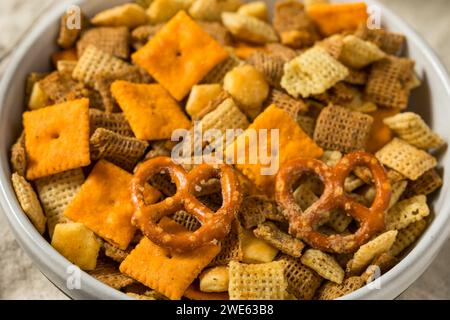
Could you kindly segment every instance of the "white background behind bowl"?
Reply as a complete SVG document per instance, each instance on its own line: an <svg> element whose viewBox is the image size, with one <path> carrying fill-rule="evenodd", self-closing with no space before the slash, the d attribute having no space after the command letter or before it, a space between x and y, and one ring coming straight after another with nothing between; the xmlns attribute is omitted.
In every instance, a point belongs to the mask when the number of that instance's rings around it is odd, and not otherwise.
<svg viewBox="0 0 450 320"><path fill-rule="evenodd" d="M0 298L28 299L33 298L65 298L48 280L46 280L18 246L3 216L0 215L0 274ZM447 67L450 67L450 43L447 39L449 27L448 16L450 9L450 0L434 0L430 2L425 2L421 0L381 0L422 33L426 39L438 52L446 63ZM1 0L0 5L0 50L0 54L18 38L21 32L29 26L46 5L58 1L50 0ZM437 259L425 274L409 289L403 294L401 298L450 298L450 271L447 267L450 261L450 246L448 243ZM35 69L41 69L37 65Z"/></svg>

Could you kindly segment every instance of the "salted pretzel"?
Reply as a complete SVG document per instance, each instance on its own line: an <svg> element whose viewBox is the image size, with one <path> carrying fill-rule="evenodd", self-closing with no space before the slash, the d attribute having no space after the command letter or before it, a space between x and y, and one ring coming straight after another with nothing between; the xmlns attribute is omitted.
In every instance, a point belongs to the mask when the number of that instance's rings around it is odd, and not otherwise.
<svg viewBox="0 0 450 320"><path fill-rule="evenodd" d="M187 173L185 169L167 157L158 157L142 163L137 169L132 180L132 199L135 209L132 219L133 224L139 228L145 236L155 243L176 252L183 252L195 249L215 239L220 240L226 237L230 230L233 220L242 200L237 176L231 166L224 164L211 165L205 164L199 165ZM144 197L144 186L151 177L162 172L168 173L178 189L173 196L166 198L159 203L147 204ZM184 210L198 219L202 226L193 232L185 232L177 234L168 233L157 224L161 218L172 214L180 210ZM221 183L223 204L215 213L198 200L195 195L202 182L205 182L212 178L219 178Z"/></svg>
<svg viewBox="0 0 450 320"><path fill-rule="evenodd" d="M276 178L276 200L289 222L289 233L303 240L313 247L324 251L338 253L350 253L355 251L377 233L385 229L385 212L388 208L391 195L391 187L383 167L373 155L363 152L356 152L345 155L334 168L330 168L320 161L313 159L294 159L281 168ZM353 199L344 192L344 181L351 171L358 166L367 166L371 171L376 189L376 195L371 207L367 208ZM321 179L324 185L324 191L319 200L303 212L293 197L293 188L300 178L308 173L313 173ZM330 212L339 208L343 209L359 223L359 228L353 235L325 235L317 231L318 227L328 220Z"/></svg>

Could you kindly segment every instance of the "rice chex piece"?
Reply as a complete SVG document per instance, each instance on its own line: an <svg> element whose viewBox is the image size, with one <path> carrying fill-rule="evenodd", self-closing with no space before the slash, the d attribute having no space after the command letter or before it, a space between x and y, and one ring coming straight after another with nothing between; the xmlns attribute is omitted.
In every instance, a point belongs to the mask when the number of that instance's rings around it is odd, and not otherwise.
<svg viewBox="0 0 450 320"><path fill-rule="evenodd" d="M182 211L178 211L174 214L173 214L171 218L176 222L184 227L188 230L190 231L194 231L198 229L201 225L201 224L196 217L190 214L185 211L181 210Z"/></svg>
<svg viewBox="0 0 450 320"><path fill-rule="evenodd" d="M399 230L397 235L396 240L390 249L388 253L396 257L400 254L419 238L427 227L427 220L423 219L410 224L404 228Z"/></svg>
<svg viewBox="0 0 450 320"><path fill-rule="evenodd" d="M99 281L117 290L119 290L129 285L134 284L135 280L131 278L120 272L114 264L110 262L100 260L97 264L96 268L88 273Z"/></svg>
<svg viewBox="0 0 450 320"><path fill-rule="evenodd" d="M317 296L317 300L333 300L339 298L343 296L351 293L363 287L366 283L362 277L354 276L355 277L350 277L344 280L341 284L337 284L330 281L323 285L319 290Z"/></svg>
<svg viewBox="0 0 450 320"><path fill-rule="evenodd" d="M11 148L11 156L10 161L12 169L12 172L17 172L19 175L24 176L26 175L26 171L27 163L25 145L24 133L23 132Z"/></svg>
<svg viewBox="0 0 450 320"><path fill-rule="evenodd" d="M309 249L305 251L300 260L303 264L317 272L317 273L324 278L339 284L343 281L345 274L344 270L341 267L333 257L319 250L313 249Z"/></svg>
<svg viewBox="0 0 450 320"><path fill-rule="evenodd" d="M409 182L404 195L406 199L407 198L422 194L423 195L427 195L432 193L443 185L443 181L441 177L438 172L434 169L430 169L420 176L417 180Z"/></svg>
<svg viewBox="0 0 450 320"><path fill-rule="evenodd" d="M389 209L386 215L386 230L397 230L402 229L415 222L423 219L430 214L430 210L427 204L427 200L425 195L418 195L411 198L403 200L399 202Z"/></svg>
<svg viewBox="0 0 450 320"><path fill-rule="evenodd" d="M88 91L81 82L77 81L73 79L70 73L55 71L50 74L43 79L39 83L40 87L46 95L49 98L55 103L62 103L71 100L79 99L88 96Z"/></svg>
<svg viewBox="0 0 450 320"><path fill-rule="evenodd" d="M90 126L90 134L93 134L97 128L103 128L114 132L121 135L129 137L133 137L134 135L123 113L107 113L100 110L92 109L89 110Z"/></svg>
<svg viewBox="0 0 450 320"><path fill-rule="evenodd" d="M121 263L128 255L130 251L128 250L123 250L114 245L109 243L110 242L103 241L102 245L103 247L105 256L106 256L119 263Z"/></svg>
<svg viewBox="0 0 450 320"><path fill-rule="evenodd" d="M97 28L92 28L83 33L80 39L77 43L77 49L78 57L82 56L86 48L91 45L102 51L122 59L128 59L130 52L129 44L130 34L127 27L99 27Z"/></svg>

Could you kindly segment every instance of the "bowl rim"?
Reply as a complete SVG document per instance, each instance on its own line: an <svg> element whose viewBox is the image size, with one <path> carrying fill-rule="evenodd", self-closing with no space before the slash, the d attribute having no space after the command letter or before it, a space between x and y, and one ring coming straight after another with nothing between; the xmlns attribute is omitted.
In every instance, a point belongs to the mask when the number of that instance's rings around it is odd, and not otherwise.
<svg viewBox="0 0 450 320"><path fill-rule="evenodd" d="M440 214L436 216L422 237L404 258L388 272L384 274L379 278L383 285L382 290L371 290L367 285L341 298L345 300L360 299L382 299L386 295L394 297L405 289L421 275L431 263L450 234L450 207L450 202L444 202ZM9 158L3 153L0 160L0 204L17 241L32 259L43 274L52 273L62 278L68 267L74 265L57 252L45 238L41 236L23 212L16 198L10 182ZM20 67L19 63L28 53L30 48L35 42L67 8L68 5L82 5L86 0L65 0L60 2L49 11L45 18L41 19L13 53L0 84L0 117L3 117L5 110L3 106L6 95L16 71ZM364 0L369 5L375 5L381 8L385 19L394 22L399 26L408 38L416 42L431 65L444 86L446 93L450 97L450 78L446 69L440 59L422 37L409 24L376 0ZM129 296L102 283L81 270L81 294L86 293L91 297L99 299L131 299ZM55 285L67 295L72 297L77 295L71 289ZM442 197L450 192L445 184L440 192ZM407 272L408 268L414 268L420 271L413 274Z"/></svg>

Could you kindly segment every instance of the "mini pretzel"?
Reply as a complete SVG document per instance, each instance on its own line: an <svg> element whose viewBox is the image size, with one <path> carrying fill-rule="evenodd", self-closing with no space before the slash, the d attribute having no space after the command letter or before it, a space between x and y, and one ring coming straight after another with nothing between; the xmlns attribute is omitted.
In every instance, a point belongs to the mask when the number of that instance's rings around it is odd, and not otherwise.
<svg viewBox="0 0 450 320"><path fill-rule="evenodd" d="M289 233L303 240L313 247L324 251L338 253L350 253L356 250L378 232L384 230L385 224L385 212L388 208L391 195L391 187L384 169L374 156L364 152L356 152L345 155L334 168L330 168L320 161L312 159L296 159L286 164L278 173L276 179L276 200L289 222ZM351 171L358 166L367 166L371 171L376 189L376 196L371 207L367 208L344 193L344 181ZM321 179L324 185L324 191L319 200L303 212L293 197L293 186L306 173L314 173ZM353 234L344 236L337 234L327 236L317 231L317 228L327 220L331 211L341 207L359 223L359 229Z"/></svg>
<svg viewBox="0 0 450 320"><path fill-rule="evenodd" d="M226 237L231 228L231 224L242 200L237 177L232 167L225 164L210 165L202 164L187 173L184 168L176 164L169 157L159 157L147 161L139 166L132 180L132 200L135 207L135 212L131 220L152 242L176 252L183 252L195 249L215 239L220 240ZM167 172L178 189L174 195L154 204L147 204L144 198L144 185L151 177L162 172ZM198 219L203 226L193 232L185 232L177 234L168 233L157 224L162 217L172 214L180 210L184 210ZM223 203L217 212L213 212L195 197L196 191L202 182L205 182L212 178L219 178L221 183Z"/></svg>

